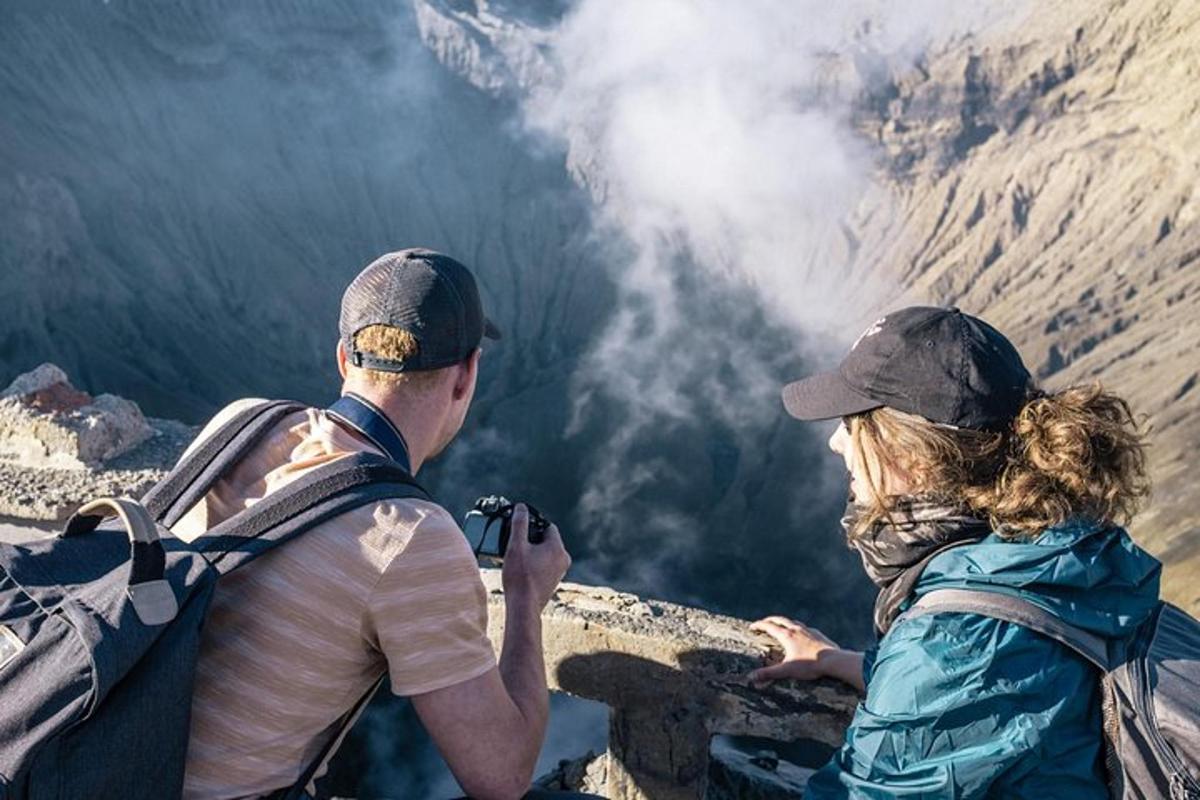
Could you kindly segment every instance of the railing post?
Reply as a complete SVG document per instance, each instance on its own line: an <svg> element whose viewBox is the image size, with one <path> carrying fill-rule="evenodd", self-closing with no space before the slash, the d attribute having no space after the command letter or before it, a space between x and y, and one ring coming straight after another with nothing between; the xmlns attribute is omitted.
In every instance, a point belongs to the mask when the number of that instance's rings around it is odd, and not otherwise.
<svg viewBox="0 0 1200 800"><path fill-rule="evenodd" d="M607 797L623 800L640 800L647 798L670 800L691 800L702 796L708 770L710 734L703 718L698 711L685 709L639 708L613 710L610 719L608 748Z"/></svg>

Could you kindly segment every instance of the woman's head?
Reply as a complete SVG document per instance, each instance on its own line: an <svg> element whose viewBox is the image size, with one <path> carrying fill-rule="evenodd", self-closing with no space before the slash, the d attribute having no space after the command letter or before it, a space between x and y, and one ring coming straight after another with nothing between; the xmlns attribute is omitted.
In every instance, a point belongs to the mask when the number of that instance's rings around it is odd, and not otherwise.
<svg viewBox="0 0 1200 800"><path fill-rule="evenodd" d="M986 520L1003 535L1020 536L1038 532L1078 515L1106 523L1126 523L1148 492L1142 436L1126 401L1096 385L1072 387L1052 394L1033 393L1008 429L992 432L955 429L885 407L852 416L841 424L829 443L853 466L852 490L862 510L858 523L861 528L885 518L899 496L922 496L965 509Z"/></svg>
<svg viewBox="0 0 1200 800"><path fill-rule="evenodd" d="M914 308L901 310L874 324L858 341L837 372L790 384L783 396L790 413L802 419L844 418L829 444L846 462L856 503L860 506L856 533L887 516L898 497L927 496L987 518L999 532L1015 536L1036 532L1077 515L1105 522L1124 522L1148 491L1141 433L1125 401L1097 386L1073 387L1048 396L1037 389L1011 343L988 324L953 309Z"/></svg>

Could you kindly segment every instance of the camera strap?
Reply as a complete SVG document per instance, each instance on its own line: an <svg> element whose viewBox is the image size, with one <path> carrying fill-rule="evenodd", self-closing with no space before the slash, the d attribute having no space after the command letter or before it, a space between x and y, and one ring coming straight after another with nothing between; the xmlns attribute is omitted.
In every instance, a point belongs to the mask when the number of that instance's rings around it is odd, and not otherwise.
<svg viewBox="0 0 1200 800"><path fill-rule="evenodd" d="M326 410L326 413L337 422L364 437L411 475L411 463L407 446L402 434L380 409L368 400L352 392L348 392Z"/></svg>

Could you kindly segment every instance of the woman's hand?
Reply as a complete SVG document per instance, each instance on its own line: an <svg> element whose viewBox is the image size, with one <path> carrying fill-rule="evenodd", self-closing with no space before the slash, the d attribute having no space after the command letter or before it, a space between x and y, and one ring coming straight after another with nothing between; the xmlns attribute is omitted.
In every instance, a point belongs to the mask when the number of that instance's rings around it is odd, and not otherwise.
<svg viewBox="0 0 1200 800"><path fill-rule="evenodd" d="M781 662L755 670L748 675L750 683L759 689L775 679L812 680L823 677L836 678L861 690L865 689L862 677L863 657L861 653L840 649L838 645L818 630L781 616L771 616L750 624L751 630L767 634L776 640L783 650L783 658Z"/></svg>

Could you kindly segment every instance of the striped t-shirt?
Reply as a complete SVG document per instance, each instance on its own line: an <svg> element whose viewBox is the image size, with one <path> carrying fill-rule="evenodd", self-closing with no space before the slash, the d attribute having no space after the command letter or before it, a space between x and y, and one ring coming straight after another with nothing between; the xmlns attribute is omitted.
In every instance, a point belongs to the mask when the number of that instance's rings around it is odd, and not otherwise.
<svg viewBox="0 0 1200 800"><path fill-rule="evenodd" d="M376 502L327 521L220 580L205 626L198 660L184 798L252 798L292 784L333 735L336 723L386 670L394 693L410 697L474 678L497 666L486 632L486 596L471 549L450 514L434 503L412 499ZM379 451L337 425L319 408L288 415L172 529L176 536L188 540L316 467L355 451ZM243 400L229 406L210 422L197 441L204 439L254 400Z"/></svg>

